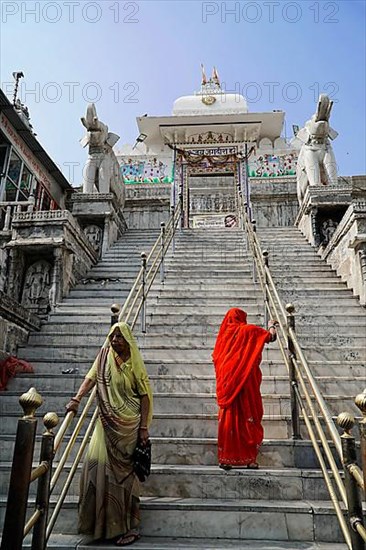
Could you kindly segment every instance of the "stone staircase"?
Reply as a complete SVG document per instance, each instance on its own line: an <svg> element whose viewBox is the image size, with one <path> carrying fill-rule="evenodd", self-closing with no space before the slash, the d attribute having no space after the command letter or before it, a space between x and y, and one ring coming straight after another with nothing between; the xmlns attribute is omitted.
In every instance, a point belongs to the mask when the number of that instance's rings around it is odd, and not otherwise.
<svg viewBox="0 0 366 550"><path fill-rule="evenodd" d="M148 550L183 548L211 549L248 548L275 549L345 548L314 454L305 433L302 441L291 441L289 390L287 375L277 344L267 345L262 362L265 439L259 456L260 470L233 470L226 472L217 468L215 381L211 355L216 335L223 316L230 307L237 306L247 310L250 323L263 324L263 307L259 285L253 284L251 262L246 252L243 234L235 229L185 230L178 234L175 256L167 259L165 284L153 284L148 303L148 332L144 335L135 330L154 389L155 414L151 432L153 443L153 473L142 487L142 539L133 547ZM108 330L111 303L123 301L139 268L141 250L149 248L145 239L150 232L129 231L91 272L86 281L74 289L38 333L31 336L29 345L18 353L35 366L37 374L18 376L1 399L1 413L7 417L1 424L1 514L3 518L15 427L19 412L17 396L34 384L46 400L38 415L52 409L62 415L64 405L80 384ZM285 301L293 301L297 307L297 328L307 356L334 414L352 407L352 398L361 390L365 375L365 312L332 271L323 263L297 230L290 228L259 232L264 244L270 251L270 265ZM79 479L75 479L54 531L51 548L75 548L81 538L75 534ZM79 549L95 548L81 543Z"/></svg>

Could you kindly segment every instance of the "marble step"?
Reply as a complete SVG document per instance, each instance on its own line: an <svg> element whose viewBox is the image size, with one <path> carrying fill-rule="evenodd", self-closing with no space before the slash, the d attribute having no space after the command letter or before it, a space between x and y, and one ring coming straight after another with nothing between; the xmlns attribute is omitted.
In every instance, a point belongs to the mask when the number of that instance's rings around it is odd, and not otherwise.
<svg viewBox="0 0 366 550"><path fill-rule="evenodd" d="M145 358L145 363L147 370L150 375L172 375L197 376L201 375L208 376L213 373L213 366L212 362L209 358L205 360L184 362L181 357L178 359L172 359L164 361L158 360L149 360ZM366 370L366 362L353 360L352 362L336 361L331 362L315 361L309 361L311 369L315 376L329 376L338 377L347 376L364 377ZM41 375L46 374L62 374L62 371L68 369L78 369L81 374L85 374L89 369L91 365L91 359L79 359L75 358L68 360L64 360L59 357L51 362L46 358L31 361L36 373ZM266 375L279 376L283 376L287 374L286 368L282 360L270 360L263 358L261 365L261 370ZM73 377L72 373L67 375Z"/></svg>
<svg viewBox="0 0 366 550"><path fill-rule="evenodd" d="M149 431L151 437L166 438L170 439L179 438L217 438L217 413L213 414L186 414L175 412L173 414L163 413L154 413L154 418ZM266 411L262 419L262 424L264 431L264 438L274 440L292 439L291 415L284 415L266 414ZM0 434L10 435L14 436L18 420L22 413L20 405L18 403L18 412L7 412L0 425ZM300 431L302 439L309 440L309 435L302 417L300 415ZM61 420L65 415L65 410L63 406L61 410L54 410ZM38 417L38 433L42 434L43 426L41 419L41 414ZM359 410L355 415L357 421L361 419ZM326 428L322 419L320 417L320 421L326 432ZM336 422L338 412L333 417L333 421ZM86 429L84 425L80 433L84 433ZM91 411L89 415L89 419L91 416Z"/></svg>
<svg viewBox="0 0 366 550"><path fill-rule="evenodd" d="M143 537L132 546L138 550L232 550L233 548L245 550L347 550L346 544L330 543L303 542L265 541L250 541L235 539L224 539L220 540L207 538L200 539L167 537ZM95 545L86 537L84 539L80 536L76 535L51 535L47 545L50 550L108 550L115 549L114 543L106 541ZM26 540L22 548L31 548L30 543Z"/></svg>
<svg viewBox="0 0 366 550"><path fill-rule="evenodd" d="M152 464L164 464L187 465L218 465L217 442L216 437L204 438L174 437L176 438L151 437L152 445ZM260 448L258 456L258 462L261 468L286 468L319 469L319 464L310 440L275 439L271 440L265 439ZM13 454L15 436L15 432L11 434L3 434L1 438L0 457L0 463L11 462ZM34 461L40 458L41 434L39 433L36 438L34 454ZM78 445L70 452L69 461L74 460L78 449ZM58 464L63 448L56 455L54 462ZM63 446L70 440L70 435L66 434ZM77 444L81 442L83 436L77 436ZM330 443L335 457L334 444Z"/></svg>
<svg viewBox="0 0 366 550"><path fill-rule="evenodd" d="M328 492L320 470L303 470L294 468L284 469L276 469L263 467L259 470L252 470L245 468L236 468L226 472L217 466L161 464L157 465L153 464L150 476L146 482L141 485L141 495L147 497L164 498L195 498L203 500L216 498L225 501L229 499L258 500L264 501L278 499L289 502L296 500L327 500ZM11 462L0 464L0 483L2 494L8 494L11 466ZM68 495L76 497L80 494L80 476L81 466L79 466L68 491ZM71 464L67 463L53 492L54 496L60 494L70 470ZM32 483L28 494L35 496L37 489L37 484ZM36 460L33 467L38 466Z"/></svg>
<svg viewBox="0 0 366 550"><path fill-rule="evenodd" d="M192 258L186 258L174 257L174 259L166 261L165 265L168 271L173 271L174 272L181 268L184 271L191 271L200 272L209 271L220 268L223 269L234 269L234 268L248 271L252 269L252 262L249 260L243 261L237 258L229 261L228 258L223 257L221 262L215 261L211 258L207 258L205 262L196 257L194 262ZM315 272L324 273L331 277L336 277L336 273L329 265L314 261L312 262L307 261L300 265L297 261L293 268L294 273L302 273ZM281 267L274 263L270 268L271 273L276 274L281 271Z"/></svg>
<svg viewBox="0 0 366 550"><path fill-rule="evenodd" d="M212 353L213 345L209 346L206 342L199 342L193 345L189 342L179 341L170 338L170 341L164 338L160 344L155 339L147 344L140 342L140 349L145 360L154 361L163 361L172 359L178 361L183 355L187 361L194 361L199 360L209 361ZM100 348L95 341L87 347L81 347L73 348L66 344L59 344L56 346L48 345L39 345L35 344L30 348L19 347L18 357L32 363L35 359L37 361L47 358L50 363L61 358L65 361L72 360L80 360L87 359L91 361L95 358ZM358 362L366 360L366 352L365 348L345 347L338 349L331 347L325 348L320 345L316 348L313 346L307 348L303 345L303 352L308 361L350 361L355 360ZM272 347L269 351L266 347L263 353L263 358L267 360L282 360L282 355L280 350Z"/></svg>
<svg viewBox="0 0 366 550"><path fill-rule="evenodd" d="M175 392L171 394L166 392L154 392L154 414L192 414L196 415L207 414L217 415L218 409L215 393L197 393ZM359 411L354 403L354 397L362 390L362 386L360 387L355 384L353 390L349 395L328 395L324 393L323 396L331 413L335 415L348 410L356 415ZM277 416L280 415L290 415L291 411L289 388L286 393L280 394L270 394L262 392L262 400L265 414ZM38 414L42 415L52 410L58 411L62 411L74 392L62 391L46 390L42 390L43 403L38 410ZM19 391L14 392L9 390L2 397L0 403L0 414L6 414L19 411ZM37 390L41 392L41 386L37 384Z"/></svg>
<svg viewBox="0 0 366 550"><path fill-rule="evenodd" d="M16 378L11 379L8 384L7 389L20 394L27 391L31 387L36 386L41 395L43 391L63 391L72 393L76 391L84 378L84 373L74 374L42 374L37 371L33 374L18 374ZM216 390L216 382L213 365L210 375L158 375L150 374L149 376L153 392L162 393L210 393L214 394ZM341 377L327 376L317 377L317 381L321 389L325 394L334 395L338 394L351 396L354 391L363 387L366 381L366 368L365 376L355 377ZM264 374L262 379L261 388L261 393L289 393L289 379L287 375L278 376L269 376ZM263 366L261 372L265 372Z"/></svg>
<svg viewBox="0 0 366 550"><path fill-rule="evenodd" d="M95 301L82 304L78 307L71 303L66 302L58 305L53 315L65 314L72 315L75 319L79 316L83 315L90 315L91 320L96 317L106 318L106 314L110 314L110 300L104 298L104 303L101 303L96 300ZM236 307L238 300L233 298L229 301L225 301L221 304L196 304L193 299L188 303L178 304L173 308L177 315L182 314L207 314L220 315L224 316L227 311L230 307ZM246 310L249 316L258 314L258 306L255 302L247 305ZM170 319L170 322L174 323L174 319Z"/></svg>
<svg viewBox="0 0 366 550"><path fill-rule="evenodd" d="M316 536L316 541L339 542L343 540L333 507L328 501L297 501L285 502L281 500L266 501L258 500L242 500L198 499L188 498L178 499L143 497L141 501L141 536L187 537L206 539L208 532L212 538L219 539L290 541L313 541ZM77 520L77 497L68 497L59 516L54 529L56 533L76 534ZM0 502L0 522L3 522L5 510L5 497ZM55 499L51 498L51 511L55 503ZM258 523L258 517L260 517L260 529Z"/></svg>
<svg viewBox="0 0 366 550"><path fill-rule="evenodd" d="M217 435L217 414L183 414L175 412L174 414L161 413L154 413L154 420L150 428L150 435L154 437L177 438L177 437L192 438L215 438ZM291 420L290 416L268 414L264 414L262 423L265 433L265 437L271 439L283 439L292 437ZM0 424L0 434L15 434L18 419L21 414L19 403L18 405L17 412L8 411ZM65 413L64 406L59 410L53 410L58 414L59 418L63 418ZM306 430L301 420L302 432L305 439L307 439ZM42 432L42 424L39 420L39 431ZM84 433L85 427L81 432Z"/></svg>

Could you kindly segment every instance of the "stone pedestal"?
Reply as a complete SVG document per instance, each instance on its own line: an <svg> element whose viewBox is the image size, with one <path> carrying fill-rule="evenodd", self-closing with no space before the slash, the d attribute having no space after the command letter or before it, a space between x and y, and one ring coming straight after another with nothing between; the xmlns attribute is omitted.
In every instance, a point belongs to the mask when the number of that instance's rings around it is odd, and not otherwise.
<svg viewBox="0 0 366 550"><path fill-rule="evenodd" d="M91 193L74 193L71 198L72 212L83 229L86 237L95 251L99 259L126 229L127 225L121 209L112 193L103 194Z"/></svg>
<svg viewBox="0 0 366 550"><path fill-rule="evenodd" d="M362 305L366 305L366 177L356 176L344 180L344 184L336 186L324 187L313 186L308 188L302 205L296 220L296 224L312 245L318 248L319 255L329 263L359 298Z"/></svg>
<svg viewBox="0 0 366 550"><path fill-rule="evenodd" d="M345 183L344 185L330 186L316 186L308 187L301 207L295 221L295 224L305 236L310 243L316 247L327 245L351 202L352 198L351 194L352 188Z"/></svg>

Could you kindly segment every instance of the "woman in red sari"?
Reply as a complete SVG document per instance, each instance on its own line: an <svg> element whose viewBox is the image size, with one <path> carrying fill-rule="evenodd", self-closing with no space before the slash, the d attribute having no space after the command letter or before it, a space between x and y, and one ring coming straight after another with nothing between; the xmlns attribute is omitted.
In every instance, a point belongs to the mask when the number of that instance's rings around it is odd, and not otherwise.
<svg viewBox="0 0 366 550"><path fill-rule="evenodd" d="M215 368L217 401L219 406L218 453L220 468L229 469L233 466L245 466L249 468L258 468L257 459L258 450L263 439L263 428L261 424L263 409L260 387L262 376L260 365L264 345L276 339L275 321L271 320L267 330L255 325L247 325L247 314L239 308L232 308L226 314L220 328L212 356Z"/></svg>

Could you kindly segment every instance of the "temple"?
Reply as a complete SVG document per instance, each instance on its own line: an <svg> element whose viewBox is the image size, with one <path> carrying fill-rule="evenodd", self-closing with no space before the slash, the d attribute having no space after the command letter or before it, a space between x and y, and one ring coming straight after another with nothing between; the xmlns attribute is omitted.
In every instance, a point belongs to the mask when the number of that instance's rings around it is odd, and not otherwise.
<svg viewBox="0 0 366 550"><path fill-rule="evenodd" d="M245 96L226 92L215 66L209 78L203 66L200 90L175 100L170 115L137 117L137 140L132 144L120 144L120 129L99 118L97 106L91 103L80 114L81 146L85 151L85 166L79 186L73 188L36 137L27 107L15 96L21 72L15 72L16 84L13 102L0 90L0 427L1 469L0 510L3 550L61 548L95 550L103 547L78 534L79 463L99 412L94 398L83 399L77 418L71 409L65 417L65 407L84 379L117 319L128 322L136 336L154 392L154 418L149 430L152 443L152 466L150 478L141 485L142 538L135 546L151 550L259 548L340 550L346 547L362 550L365 538L359 488L364 489L366 466L365 430L366 400L365 382L366 340L366 175L339 175L331 142L339 135L332 125L333 101L323 93L316 104L307 106L309 116L290 138L284 134L284 111L250 112ZM230 471L218 468L218 410L212 353L221 322L230 308L244 309L250 324L277 330L277 340L264 348L260 372L264 441L255 445L259 469L232 467ZM361 454L352 432L356 421L360 428ZM116 458L107 483L119 485L113 478ZM255 422L248 412L245 423ZM126 408L121 397L118 410Z"/></svg>
<svg viewBox="0 0 366 550"><path fill-rule="evenodd" d="M201 87L199 91L191 95L178 98L174 103L171 116L158 117L146 116L137 118L139 137L136 146L126 146L118 151L117 155L121 164L126 184L171 183L175 180L170 203L176 204L178 195L182 193L185 216L185 227L217 227L224 225L226 216L236 216L237 205L235 204L236 188L243 188L248 196L250 187L255 195L264 181L277 184L271 188L272 206L263 204L254 214L264 222L286 225L294 221L297 209L296 188L296 164L299 148L289 143L282 137L285 113L281 111L249 113L245 97L239 94L227 93L221 88L218 72L214 68L212 77L208 80L203 71ZM280 211L274 204L285 196L287 204L284 211L283 199ZM272 212L268 220L268 209Z"/></svg>

